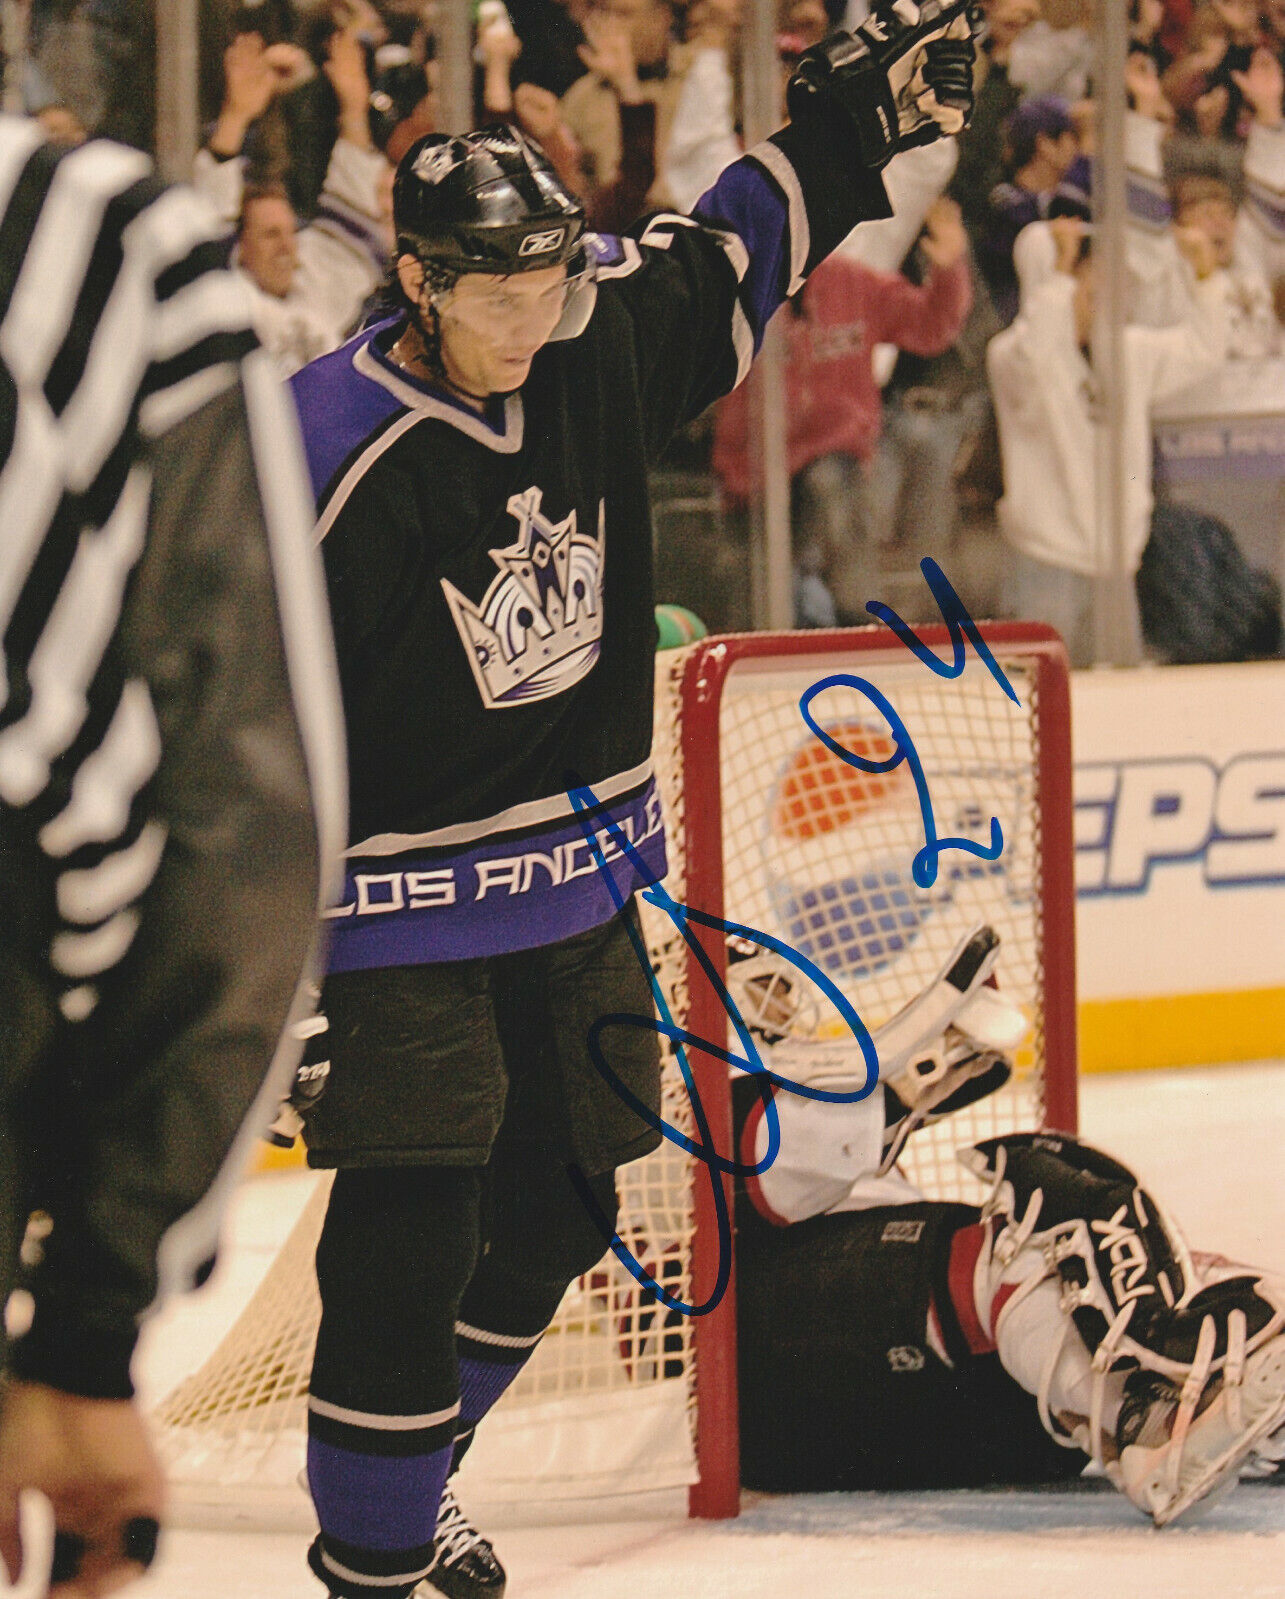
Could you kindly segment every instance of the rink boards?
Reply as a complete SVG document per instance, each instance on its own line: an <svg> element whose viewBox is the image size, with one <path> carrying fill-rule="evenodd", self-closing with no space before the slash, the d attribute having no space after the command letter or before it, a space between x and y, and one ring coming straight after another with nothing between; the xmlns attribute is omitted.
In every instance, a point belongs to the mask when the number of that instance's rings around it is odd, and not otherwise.
<svg viewBox="0 0 1285 1599"><path fill-rule="evenodd" d="M1072 679L1080 1049L1082 1070L1122 1070L1279 1056L1285 1036L1285 661L1241 665L1082 672Z"/></svg>

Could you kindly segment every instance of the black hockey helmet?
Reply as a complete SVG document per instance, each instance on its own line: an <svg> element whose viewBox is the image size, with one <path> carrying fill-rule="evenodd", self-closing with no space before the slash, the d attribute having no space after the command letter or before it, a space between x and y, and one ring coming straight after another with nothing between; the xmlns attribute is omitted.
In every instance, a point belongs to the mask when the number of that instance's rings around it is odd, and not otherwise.
<svg viewBox="0 0 1285 1599"><path fill-rule="evenodd" d="M393 188L393 217L399 248L446 274L485 273L505 275L572 262L580 248L586 218L583 203L566 189L543 151L516 128L500 124L462 135L430 134L414 142L398 165Z"/></svg>

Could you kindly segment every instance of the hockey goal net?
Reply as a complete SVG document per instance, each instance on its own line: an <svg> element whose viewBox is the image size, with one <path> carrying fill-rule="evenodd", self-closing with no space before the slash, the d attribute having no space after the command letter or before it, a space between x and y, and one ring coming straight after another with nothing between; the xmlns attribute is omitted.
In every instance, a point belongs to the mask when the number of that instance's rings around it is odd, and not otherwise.
<svg viewBox="0 0 1285 1599"><path fill-rule="evenodd" d="M926 985L963 934L984 920L1002 939L998 980L1032 1024L1012 1082L999 1094L912 1138L900 1169L930 1197L980 1199L980 1187L954 1158L955 1147L1006 1129L1076 1125L1069 681L1057 636L1042 627L996 623L980 630L1017 699L1013 701L971 647L961 676L939 677L886 629L713 638L657 658L655 765L665 799L672 900L786 941L842 987L872 1031ZM466 1502L575 1498L688 1485L694 1514L734 1515L737 1497L734 1284L715 1311L694 1319L668 1312L611 1254L570 1290L535 1357L480 1431L460 1478ZM304 1399L318 1308L312 1265L329 1183L323 1178L248 1306L209 1360L167 1396L155 1414L179 1500L248 1520L279 1520L284 1506L306 1507L296 1481L304 1454ZM708 1298L720 1255L710 1173L670 1140L621 1173L621 1237L667 1291L692 1304ZM696 964L673 916L643 907L653 965L674 1021L697 1038L730 1049L725 1003ZM910 868L926 837L921 792L927 791L939 835L990 844L992 816L1003 830L998 859L946 849L933 884L918 886ZM688 1058L717 1148L730 1154L727 1066L693 1049ZM673 1127L693 1135L692 1102L671 1051L666 1060L663 1113ZM907 758L880 774L856 769L831 745L886 765L900 742L920 764L921 789ZM693 929L718 971L726 965L722 933ZM945 662L953 652L945 628L919 633ZM811 691L810 716L829 742L805 725L799 700Z"/></svg>

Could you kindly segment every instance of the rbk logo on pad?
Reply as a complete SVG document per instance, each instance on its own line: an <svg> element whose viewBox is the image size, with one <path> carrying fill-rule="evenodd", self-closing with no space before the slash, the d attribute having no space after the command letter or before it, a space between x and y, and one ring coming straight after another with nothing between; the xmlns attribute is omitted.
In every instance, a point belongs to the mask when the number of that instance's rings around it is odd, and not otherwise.
<svg viewBox="0 0 1285 1599"><path fill-rule="evenodd" d="M601 634L605 505L600 501L597 539L580 535L574 509L561 522L553 523L541 511L542 490L532 487L508 500L507 510L519 523L519 536L513 544L489 554L500 572L477 604L444 578L441 584L486 709L508 708L560 694L587 675L598 658Z"/></svg>
<svg viewBox="0 0 1285 1599"><path fill-rule="evenodd" d="M544 230L529 234L523 239L518 251L519 257L528 257L552 252L561 245L565 237L566 228L560 227L549 230Z"/></svg>

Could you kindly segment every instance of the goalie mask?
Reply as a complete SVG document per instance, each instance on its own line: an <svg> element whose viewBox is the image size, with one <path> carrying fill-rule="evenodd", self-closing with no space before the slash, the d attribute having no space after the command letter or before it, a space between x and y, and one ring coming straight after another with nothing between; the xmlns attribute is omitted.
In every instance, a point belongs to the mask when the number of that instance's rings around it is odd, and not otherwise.
<svg viewBox="0 0 1285 1599"><path fill-rule="evenodd" d="M566 189L540 147L514 127L497 125L458 136L432 134L415 141L399 164L393 186L393 216L398 254L412 256L423 268L430 301L449 292L463 274L507 276L559 266L567 268L567 293L562 316L551 336L554 341L578 337L588 323L596 297L592 256L586 247L583 203ZM419 328L429 346L434 331Z"/></svg>
<svg viewBox="0 0 1285 1599"><path fill-rule="evenodd" d="M728 941L727 987L730 996L747 1026L765 1043L774 1044L789 1036L815 1036L821 1018L816 999L800 973L783 956L762 949L748 940L733 938Z"/></svg>

